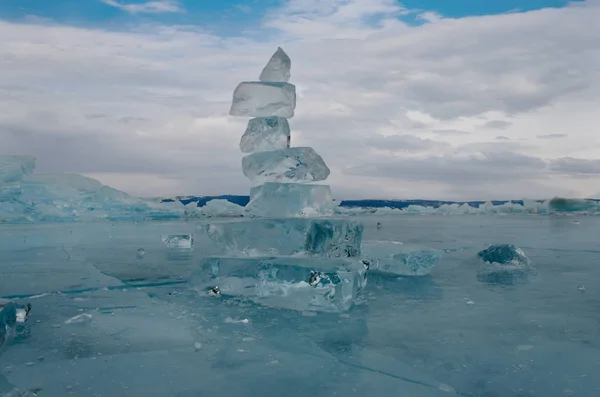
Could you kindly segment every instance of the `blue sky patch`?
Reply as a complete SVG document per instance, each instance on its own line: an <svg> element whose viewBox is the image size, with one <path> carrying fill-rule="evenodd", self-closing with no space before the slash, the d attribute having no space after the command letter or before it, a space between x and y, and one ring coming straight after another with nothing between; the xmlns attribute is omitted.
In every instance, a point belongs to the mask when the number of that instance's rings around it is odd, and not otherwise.
<svg viewBox="0 0 600 397"><path fill-rule="evenodd" d="M199 25L223 34L235 34L246 28L257 24L264 17L265 12L282 4L285 0L183 0L177 1L153 0L157 3L176 5L181 8L182 12L169 11L169 7L162 7L166 10L160 13L161 7L156 7L155 12L131 12L117 4L134 5L151 3L154 1L130 0L22 0L18 1L0 1L0 19L16 21L23 20L48 19L60 24L107 28L138 23L157 22L167 24L190 25ZM570 3L565 0L500 0L496 1L474 0L405 0L400 2L405 8L423 11L432 11L445 17L456 18L474 15L487 15L518 11L522 12L549 7L562 7ZM404 17L409 22L419 23L413 16Z"/></svg>

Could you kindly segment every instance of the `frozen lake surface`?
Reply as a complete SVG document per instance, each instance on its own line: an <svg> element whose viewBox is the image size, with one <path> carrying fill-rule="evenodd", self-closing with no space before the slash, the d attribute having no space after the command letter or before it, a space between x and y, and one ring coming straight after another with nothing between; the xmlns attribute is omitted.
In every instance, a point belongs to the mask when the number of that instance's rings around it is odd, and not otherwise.
<svg viewBox="0 0 600 397"><path fill-rule="evenodd" d="M12 299L21 306L33 305L28 319L13 342L0 354L0 396L16 388L43 396L167 397L300 396L462 396L501 397L600 396L600 216L477 215L455 216L411 216L358 217L365 225L363 240L395 240L445 251L430 276L410 278L370 274L360 303L344 314L301 312L269 308L233 299L201 299L185 284L204 256L218 254L205 233L202 222L95 223L81 224L0 225L0 297ZM475 255L489 245L505 243L520 247L537 267L537 275L521 285L490 285L477 281ZM160 237L169 234L193 234L193 252L167 247Z"/></svg>

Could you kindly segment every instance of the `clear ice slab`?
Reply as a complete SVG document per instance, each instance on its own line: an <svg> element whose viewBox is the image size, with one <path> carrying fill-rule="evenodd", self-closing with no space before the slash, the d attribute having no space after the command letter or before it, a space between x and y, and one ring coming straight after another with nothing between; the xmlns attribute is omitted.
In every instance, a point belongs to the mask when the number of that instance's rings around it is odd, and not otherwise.
<svg viewBox="0 0 600 397"><path fill-rule="evenodd" d="M243 174L255 183L274 182L282 182L297 183L323 181L329 176L330 171L321 156L316 153L311 147L296 147L264 152L260 152L245 156L242 160Z"/></svg>
<svg viewBox="0 0 600 397"><path fill-rule="evenodd" d="M257 257L251 258L229 257L208 257L203 260L200 268L191 278L189 284L201 297L216 298L222 296L243 298L265 306L303 311L344 312L352 307L366 283L367 267L359 260L306 257Z"/></svg>
<svg viewBox="0 0 600 397"><path fill-rule="evenodd" d="M230 115L234 116L255 117L279 116L289 118L293 118L296 105L296 91L294 85L287 83L259 82L242 82L236 88L234 92Z"/></svg>
<svg viewBox="0 0 600 397"><path fill-rule="evenodd" d="M278 116L272 116L268 117L260 117L251 119L240 141L240 148L243 153L253 153L288 148L290 147L290 127L286 118Z"/></svg>
<svg viewBox="0 0 600 397"><path fill-rule="evenodd" d="M336 258L355 257L360 257L363 226L357 221L345 219L322 219L288 218L286 219L257 219L234 222L217 222L206 224L206 230L209 237L226 255L245 256L311 255Z"/></svg>
<svg viewBox="0 0 600 397"><path fill-rule="evenodd" d="M362 257L369 265L371 271L407 276L422 276L430 274L442 255L441 251L407 246L400 242L392 241L364 241L362 245Z"/></svg>
<svg viewBox="0 0 600 397"><path fill-rule="evenodd" d="M327 185L315 185L291 183L283 183L269 182L259 186L253 187L250 192L250 201L245 208L250 214L255 216L286 217L323 216L333 214L335 206L333 202L330 187Z"/></svg>
<svg viewBox="0 0 600 397"><path fill-rule="evenodd" d="M511 244L500 244L498 245L492 245L486 249L479 252L477 256L481 264L477 274L477 279L482 282L494 284L513 284L526 281L529 276L536 273L535 268L532 262L525 254L523 250Z"/></svg>
<svg viewBox="0 0 600 397"><path fill-rule="evenodd" d="M277 50L272 56L267 64L263 69L260 75L259 80L263 82L288 82L290 78L291 64L291 60L287 54L279 47Z"/></svg>

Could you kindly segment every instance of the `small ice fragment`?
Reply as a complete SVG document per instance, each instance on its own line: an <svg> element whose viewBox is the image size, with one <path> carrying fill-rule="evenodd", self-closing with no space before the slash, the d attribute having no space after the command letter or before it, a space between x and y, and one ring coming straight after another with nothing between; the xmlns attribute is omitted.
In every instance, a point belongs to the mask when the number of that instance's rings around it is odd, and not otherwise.
<svg viewBox="0 0 600 397"><path fill-rule="evenodd" d="M249 319L247 319L235 320L230 317L226 317L224 321L225 323L234 324L247 324L249 323Z"/></svg>
<svg viewBox="0 0 600 397"><path fill-rule="evenodd" d="M585 292L585 286L583 285L578 285L577 288L577 290L581 292Z"/></svg>
<svg viewBox="0 0 600 397"><path fill-rule="evenodd" d="M493 245L484 250L480 251L477 255L482 264L477 274L478 281L494 284L513 284L519 282L525 281L529 275L535 273L535 268L533 264L521 249L511 244L501 244L497 245Z"/></svg>
<svg viewBox="0 0 600 397"><path fill-rule="evenodd" d="M161 236L163 243L169 248L180 248L187 249L192 248L193 242L193 236L189 234L178 234L176 235L165 235Z"/></svg>
<svg viewBox="0 0 600 397"><path fill-rule="evenodd" d="M534 346L532 345L518 345L516 349L518 351L528 351L534 348Z"/></svg>
<svg viewBox="0 0 600 397"><path fill-rule="evenodd" d="M442 383L438 387L439 390L444 392L451 393L455 394L456 393L454 389L450 386Z"/></svg>
<svg viewBox="0 0 600 397"><path fill-rule="evenodd" d="M303 311L301 312L302 316L307 317L313 317L317 316L317 313L313 311Z"/></svg>
<svg viewBox="0 0 600 397"><path fill-rule="evenodd" d="M31 310L32 309L31 304L27 304L25 308L20 308L16 309L16 320L18 324L22 324L26 322L29 314Z"/></svg>
<svg viewBox="0 0 600 397"><path fill-rule="evenodd" d="M475 302L471 300L467 300L466 303L468 305L474 305L475 303Z"/></svg>
<svg viewBox="0 0 600 397"><path fill-rule="evenodd" d="M198 351L202 349L202 343L198 342L196 342L195 341L194 346L195 351Z"/></svg>
<svg viewBox="0 0 600 397"><path fill-rule="evenodd" d="M321 275L319 272L311 271L311 273L309 277L309 285L312 287L316 288L321 280Z"/></svg>
<svg viewBox="0 0 600 397"><path fill-rule="evenodd" d="M65 324L80 324L87 323L92 320L92 315L87 313L82 313L84 314L77 315L65 321Z"/></svg>
<svg viewBox="0 0 600 397"><path fill-rule="evenodd" d="M288 82L291 74L291 60L287 54L279 47L263 69L258 80L265 82Z"/></svg>

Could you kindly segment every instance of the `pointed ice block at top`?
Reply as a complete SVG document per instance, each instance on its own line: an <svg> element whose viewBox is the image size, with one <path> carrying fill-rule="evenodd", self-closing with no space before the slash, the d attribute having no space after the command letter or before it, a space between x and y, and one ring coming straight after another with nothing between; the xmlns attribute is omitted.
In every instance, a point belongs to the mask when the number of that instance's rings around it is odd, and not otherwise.
<svg viewBox="0 0 600 397"><path fill-rule="evenodd" d="M290 78L291 61L288 55L279 47L278 48L262 71L259 77L260 81L267 82L288 82Z"/></svg>
<svg viewBox="0 0 600 397"><path fill-rule="evenodd" d="M274 116L269 117L260 117L251 119L240 141L240 150L245 153L250 153L274 150L286 148L290 148L290 129L288 121L284 117Z"/></svg>
<svg viewBox="0 0 600 397"><path fill-rule="evenodd" d="M236 88L234 92L230 115L234 116L255 117L278 116L289 118L293 117L296 104L296 93L295 86L291 84L283 82L242 82Z"/></svg>
<svg viewBox="0 0 600 397"><path fill-rule="evenodd" d="M260 152L245 156L242 160L243 174L253 182L259 183L270 182L309 182L325 180L329 175L330 171L322 158L311 147L297 147L264 152Z"/></svg>

